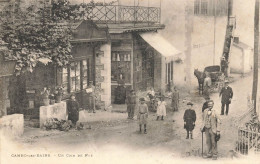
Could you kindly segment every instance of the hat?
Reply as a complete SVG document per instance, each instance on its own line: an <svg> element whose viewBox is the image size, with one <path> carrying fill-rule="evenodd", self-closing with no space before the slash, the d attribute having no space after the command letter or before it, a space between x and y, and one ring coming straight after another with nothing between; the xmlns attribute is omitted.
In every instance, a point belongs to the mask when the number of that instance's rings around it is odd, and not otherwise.
<svg viewBox="0 0 260 164"><path fill-rule="evenodd" d="M188 101L187 105L193 105L193 103L189 102Z"/></svg>
<svg viewBox="0 0 260 164"><path fill-rule="evenodd" d="M227 80L223 81L226 83L229 83L229 81Z"/></svg>
<svg viewBox="0 0 260 164"><path fill-rule="evenodd" d="M225 59L225 57L222 57L222 59Z"/></svg>
<svg viewBox="0 0 260 164"><path fill-rule="evenodd" d="M140 98L139 101L145 101L145 99L144 98Z"/></svg>
<svg viewBox="0 0 260 164"><path fill-rule="evenodd" d="M129 93L135 92L133 89L129 91L131 92Z"/></svg>

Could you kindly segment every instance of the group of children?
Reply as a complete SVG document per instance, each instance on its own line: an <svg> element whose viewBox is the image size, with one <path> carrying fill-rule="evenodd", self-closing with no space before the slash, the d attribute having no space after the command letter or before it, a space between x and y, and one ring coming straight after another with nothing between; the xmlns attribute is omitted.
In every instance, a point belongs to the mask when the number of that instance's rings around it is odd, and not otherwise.
<svg viewBox="0 0 260 164"><path fill-rule="evenodd" d="M189 138L193 139L192 132L195 126L196 118L196 113L193 109L193 104L190 102L188 102L187 105L187 109L186 109L183 117L184 121L184 130L185 128L187 132L187 136L186 139L190 139ZM144 127L144 131L145 135L147 132L147 128L148 111L148 107L145 102L145 98L141 98L139 99L140 103L138 106L137 113L137 118L139 122L140 134L142 131L142 124ZM166 116L166 106L165 97L163 96L159 96L159 99L157 103L157 113L156 111L157 116L156 120L158 121L161 118L163 121ZM134 93L134 91L131 91L131 93ZM175 108L174 111L176 110ZM173 106L174 108L174 105Z"/></svg>
<svg viewBox="0 0 260 164"><path fill-rule="evenodd" d="M144 131L145 135L147 132L146 125L147 127L148 112L148 107L146 103L145 104L145 99L143 98L141 98L139 99L140 103L138 107L137 114L137 119L139 120L140 134L142 131L142 124L144 127ZM164 117L166 116L166 102L164 100L164 96L161 96L160 99L160 101L158 101L157 112L157 119L155 120L159 120L160 116L162 121L163 119L164 121Z"/></svg>
<svg viewBox="0 0 260 164"><path fill-rule="evenodd" d="M138 105L137 112L137 118L139 122L140 132L141 134L142 130L142 124L144 127L144 131L145 135L147 132L146 126L147 127L148 110L149 112L147 104L145 102L145 98L140 98L139 100L140 104ZM156 118L157 122L159 119L163 121L166 116L166 107L165 96L162 95L157 97L158 98L157 103L156 109L157 119ZM132 119L133 117L132 106L134 106L130 102L131 99L135 99L136 97L132 95L135 95L134 90L131 90L130 93L129 97L127 98L127 102L128 118Z"/></svg>

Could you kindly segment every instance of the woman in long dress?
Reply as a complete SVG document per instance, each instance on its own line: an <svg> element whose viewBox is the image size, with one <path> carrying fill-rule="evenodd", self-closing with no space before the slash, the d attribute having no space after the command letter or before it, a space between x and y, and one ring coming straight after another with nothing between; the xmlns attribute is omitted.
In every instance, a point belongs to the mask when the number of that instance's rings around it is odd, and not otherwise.
<svg viewBox="0 0 260 164"><path fill-rule="evenodd" d="M125 104L126 97L126 93L125 82L123 78L123 76L124 75L120 74L120 77L117 82L118 82L118 85L116 89L115 90L115 104Z"/></svg>
<svg viewBox="0 0 260 164"><path fill-rule="evenodd" d="M166 102L164 100L164 96L161 96L160 99L160 101L158 101L157 112L157 119L155 120L159 120L159 117L161 117L161 120L164 120L164 117L166 117Z"/></svg>
<svg viewBox="0 0 260 164"><path fill-rule="evenodd" d="M72 96L71 94L71 99L69 100L67 105L68 113L68 120L71 120L72 124L73 122L74 127L79 119L79 104L75 98L75 97L74 93Z"/></svg>

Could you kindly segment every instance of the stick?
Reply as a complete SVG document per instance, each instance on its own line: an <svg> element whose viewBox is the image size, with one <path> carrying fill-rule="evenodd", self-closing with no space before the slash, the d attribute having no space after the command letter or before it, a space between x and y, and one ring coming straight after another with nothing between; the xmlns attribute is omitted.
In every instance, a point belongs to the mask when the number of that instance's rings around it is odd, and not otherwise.
<svg viewBox="0 0 260 164"><path fill-rule="evenodd" d="M202 158L203 156L203 131L202 133Z"/></svg>

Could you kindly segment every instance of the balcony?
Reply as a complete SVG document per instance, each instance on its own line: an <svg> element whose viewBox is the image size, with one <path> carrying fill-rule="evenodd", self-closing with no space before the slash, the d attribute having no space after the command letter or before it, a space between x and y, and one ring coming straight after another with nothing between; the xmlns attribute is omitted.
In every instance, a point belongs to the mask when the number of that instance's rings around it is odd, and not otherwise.
<svg viewBox="0 0 260 164"><path fill-rule="evenodd" d="M96 6L91 9L91 11L88 11L88 13L84 15L84 19L90 18L91 19L96 23L115 24L127 23L136 24L141 23L145 23L149 25L156 24L160 24L161 18L161 9L158 7L153 7L133 6L112 5L105 5L103 6Z"/></svg>

